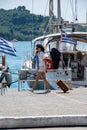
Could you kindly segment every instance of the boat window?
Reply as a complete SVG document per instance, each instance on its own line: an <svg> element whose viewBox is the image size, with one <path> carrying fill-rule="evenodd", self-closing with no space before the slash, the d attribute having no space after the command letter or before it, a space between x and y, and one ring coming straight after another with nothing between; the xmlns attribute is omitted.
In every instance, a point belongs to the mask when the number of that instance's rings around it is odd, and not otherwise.
<svg viewBox="0 0 87 130"><path fill-rule="evenodd" d="M87 43L83 42L77 42L77 50L82 51L87 51Z"/></svg>
<svg viewBox="0 0 87 130"><path fill-rule="evenodd" d="M42 40L38 40L40 41L36 41L35 45L38 44L43 44L45 42Z"/></svg>
<svg viewBox="0 0 87 130"><path fill-rule="evenodd" d="M59 47L61 51L68 51L73 50L74 45L73 44L65 43L61 43Z"/></svg>

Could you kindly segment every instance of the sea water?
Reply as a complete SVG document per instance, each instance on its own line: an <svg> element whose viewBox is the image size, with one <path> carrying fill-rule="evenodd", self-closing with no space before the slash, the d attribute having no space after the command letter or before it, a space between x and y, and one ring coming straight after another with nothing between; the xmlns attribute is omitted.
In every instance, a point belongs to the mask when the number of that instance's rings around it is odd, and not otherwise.
<svg viewBox="0 0 87 130"><path fill-rule="evenodd" d="M7 67L8 65L11 70L12 74L12 82L14 82L16 83L14 83L10 86L12 87L10 88L18 89L18 82L16 82L14 81L18 81L18 72L22 67L24 61L27 55L27 54L31 56L32 56L32 45L30 41L17 41L19 42L14 42L13 44L16 50L17 56L14 56L6 55L6 61ZM78 43L77 49L79 50L83 50L87 51L87 44L86 44L79 42ZM24 86L23 84L24 89L28 89L28 86L26 82L25 81Z"/></svg>
<svg viewBox="0 0 87 130"><path fill-rule="evenodd" d="M27 54L31 56L31 53L32 49L31 51L32 46L30 45L32 45L30 41L24 41L20 42L14 42L13 44L16 50L16 52L17 56L6 55L6 64L10 69L12 73L12 82L16 82L14 83L12 83L11 88L18 89L18 81L17 83L18 79L18 72L22 67L24 61L27 55ZM23 87L24 86L26 87L23 89L27 89L28 87L27 83L24 83Z"/></svg>

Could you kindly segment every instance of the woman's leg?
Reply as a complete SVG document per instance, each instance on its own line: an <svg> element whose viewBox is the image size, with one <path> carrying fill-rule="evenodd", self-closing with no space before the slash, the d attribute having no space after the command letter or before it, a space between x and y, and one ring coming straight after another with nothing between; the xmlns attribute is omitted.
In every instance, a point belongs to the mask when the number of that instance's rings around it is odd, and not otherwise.
<svg viewBox="0 0 87 130"><path fill-rule="evenodd" d="M34 90L38 82L38 81L42 74L40 73L42 72L38 72L36 78L36 79L33 85L32 89Z"/></svg>
<svg viewBox="0 0 87 130"><path fill-rule="evenodd" d="M45 72L41 72L41 75L44 81L45 85L46 88L49 89L50 89L50 88L46 79L46 77Z"/></svg>

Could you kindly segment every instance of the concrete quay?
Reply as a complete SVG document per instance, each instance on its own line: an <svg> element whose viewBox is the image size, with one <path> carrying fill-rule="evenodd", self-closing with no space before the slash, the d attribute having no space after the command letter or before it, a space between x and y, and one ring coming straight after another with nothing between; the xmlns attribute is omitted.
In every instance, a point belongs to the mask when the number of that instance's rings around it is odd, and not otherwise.
<svg viewBox="0 0 87 130"><path fill-rule="evenodd" d="M73 88L73 90L69 90L67 93L63 93L62 90L53 90L49 93L45 93L43 89L43 91L36 91L33 93L32 93L27 90L18 92L17 90L9 89L7 90L5 95L1 96L0 97L0 128L19 128L44 127L52 127L59 126L63 127L68 126L87 126L87 88L83 88L81 87L79 88Z"/></svg>

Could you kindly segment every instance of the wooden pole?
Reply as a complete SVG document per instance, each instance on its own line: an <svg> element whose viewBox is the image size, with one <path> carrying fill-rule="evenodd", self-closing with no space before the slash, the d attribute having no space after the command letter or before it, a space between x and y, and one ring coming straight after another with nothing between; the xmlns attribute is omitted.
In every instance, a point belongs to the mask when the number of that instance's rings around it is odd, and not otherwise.
<svg viewBox="0 0 87 130"><path fill-rule="evenodd" d="M2 66L5 66L5 56L6 55L2 54Z"/></svg>

